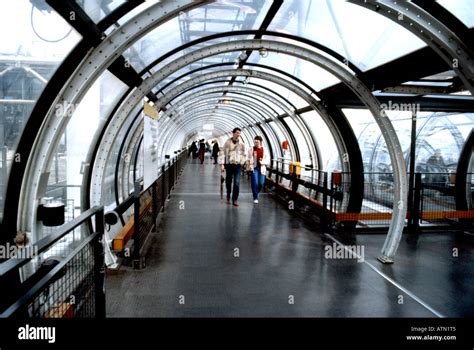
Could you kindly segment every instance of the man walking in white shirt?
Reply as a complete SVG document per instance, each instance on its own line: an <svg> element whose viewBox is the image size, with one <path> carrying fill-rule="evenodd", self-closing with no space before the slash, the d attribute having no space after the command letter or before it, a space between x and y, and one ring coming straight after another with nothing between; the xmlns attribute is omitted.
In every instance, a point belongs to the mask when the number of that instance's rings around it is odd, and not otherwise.
<svg viewBox="0 0 474 350"><path fill-rule="evenodd" d="M240 138L241 130L240 128L234 128L232 137L230 138L224 143L223 148L219 155L218 162L221 167L221 172L226 171L227 204L229 203L232 196L232 204L237 207L239 206L238 201L240 183L241 169L246 160L246 148Z"/></svg>

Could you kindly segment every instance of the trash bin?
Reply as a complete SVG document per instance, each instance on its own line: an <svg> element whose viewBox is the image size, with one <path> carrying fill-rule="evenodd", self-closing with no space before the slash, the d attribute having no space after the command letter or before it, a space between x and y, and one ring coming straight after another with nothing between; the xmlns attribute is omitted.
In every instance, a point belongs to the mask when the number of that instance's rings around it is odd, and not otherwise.
<svg viewBox="0 0 474 350"><path fill-rule="evenodd" d="M43 225L50 227L63 225L65 222L65 204L57 202L52 202L54 203L49 203L43 204L38 207L38 219L42 221Z"/></svg>
<svg viewBox="0 0 474 350"><path fill-rule="evenodd" d="M334 169L332 175L332 179L333 185L338 186L340 186L342 182L342 174L340 170Z"/></svg>

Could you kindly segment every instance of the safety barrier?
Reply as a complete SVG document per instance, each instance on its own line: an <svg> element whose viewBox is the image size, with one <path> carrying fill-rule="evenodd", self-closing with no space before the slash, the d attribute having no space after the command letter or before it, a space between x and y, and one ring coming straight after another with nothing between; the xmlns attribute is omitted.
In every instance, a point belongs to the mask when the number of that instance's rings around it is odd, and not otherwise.
<svg viewBox="0 0 474 350"><path fill-rule="evenodd" d="M145 267L145 256L151 233L156 231L157 220L159 213L165 211L166 201L170 195L186 163L187 152L183 150L175 157L162 165L158 178L148 187L143 190L142 180L136 181L135 186L134 193L124 201L113 211L116 215L120 216L133 206L133 214L116 237L112 240L112 247L114 251L122 252L126 249L131 250L123 256L132 258L133 267L137 269ZM110 224L114 224L114 215L106 214L106 221ZM113 222L109 222L109 216ZM132 241L134 244L127 244Z"/></svg>
<svg viewBox="0 0 474 350"><path fill-rule="evenodd" d="M351 174L338 171L330 173L306 167L283 160L272 160L272 164L268 168L267 181L273 188L276 194L300 203L311 206L328 228L337 227L339 223L352 223L363 228L389 225L392 215L394 182L392 173L364 173L364 180L362 204L360 212L347 212L347 205L351 187ZM422 173L418 172L413 175L414 185L409 194L407 217L407 227L414 228L430 226L468 224L474 219L474 182L472 173L467 174L465 186L462 190L468 208L462 210L458 209L456 190L455 173Z"/></svg>
<svg viewBox="0 0 474 350"><path fill-rule="evenodd" d="M105 318L105 303L104 284L105 272L103 243L104 227L104 214L103 207L93 207L76 218L60 227L53 233L32 245L19 249L16 256L12 257L0 265L1 296L0 301L0 317L31 318ZM95 218L95 227L93 228L92 218Z"/></svg>

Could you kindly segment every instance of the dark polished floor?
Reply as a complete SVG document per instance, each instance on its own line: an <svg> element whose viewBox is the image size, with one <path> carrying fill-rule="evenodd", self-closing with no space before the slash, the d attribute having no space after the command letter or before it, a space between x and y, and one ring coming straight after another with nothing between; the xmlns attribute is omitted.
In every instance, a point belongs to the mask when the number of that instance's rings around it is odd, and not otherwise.
<svg viewBox="0 0 474 350"><path fill-rule="evenodd" d="M248 181L242 178L240 207L236 208L221 201L219 194L219 171L217 166L209 164L188 164L169 202L157 233L153 238L145 269L135 271L124 267L118 272L108 275L106 287L108 317L384 317L449 317L474 316L474 245L472 240L458 237L451 233L424 234L417 236L404 235L394 265L383 265L376 260L385 239L385 235L357 235L350 243L364 248L364 263L352 258L327 258L325 246L334 244L332 239L294 217L268 194L263 194L258 205L253 204ZM458 257L453 256L453 248L457 248Z"/></svg>

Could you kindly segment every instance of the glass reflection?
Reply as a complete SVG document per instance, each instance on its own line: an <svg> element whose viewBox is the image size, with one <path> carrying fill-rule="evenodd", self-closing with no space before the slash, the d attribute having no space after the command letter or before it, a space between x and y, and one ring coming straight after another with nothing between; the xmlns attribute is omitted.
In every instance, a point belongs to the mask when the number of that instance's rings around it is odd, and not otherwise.
<svg viewBox="0 0 474 350"><path fill-rule="evenodd" d="M241 30L258 29L271 4L270 0L252 0L248 1L221 1L203 6L181 14L181 15L168 21L152 31L134 44L124 55L137 71L141 71L157 58L157 52L167 52L196 39L217 33ZM180 56L197 48L195 46L180 52ZM226 41L230 38L225 38L220 41Z"/></svg>
<svg viewBox="0 0 474 350"><path fill-rule="evenodd" d="M45 1L33 2L26 0L19 0L12 4L2 3L3 7L0 13L0 31L3 35L0 41L0 221L2 220L5 194L11 165L15 158L15 152L21 135L37 100L47 85L56 70L66 56L81 38Z"/></svg>
<svg viewBox="0 0 474 350"><path fill-rule="evenodd" d="M410 32L391 20L361 6L343 1L309 0L290 0L284 2L268 30L286 32L315 41L335 51L349 60L362 70L366 70L403 56L427 45Z"/></svg>
<svg viewBox="0 0 474 350"><path fill-rule="evenodd" d="M128 87L106 70L91 87L74 111L59 144L56 148L53 159L49 164L49 172L48 185L44 194L40 193L41 197L48 201L60 202L68 205L68 214L72 219L80 214L82 206L83 176L88 170L87 158L90 148L94 146L93 142L95 133L100 132L104 125L106 119L120 97ZM33 230L38 230L37 234L38 239L42 237L42 225L38 224ZM109 186L103 186L109 190L111 197L113 189ZM110 166L114 165L114 161L110 161ZM103 183L109 183L106 178Z"/></svg>

